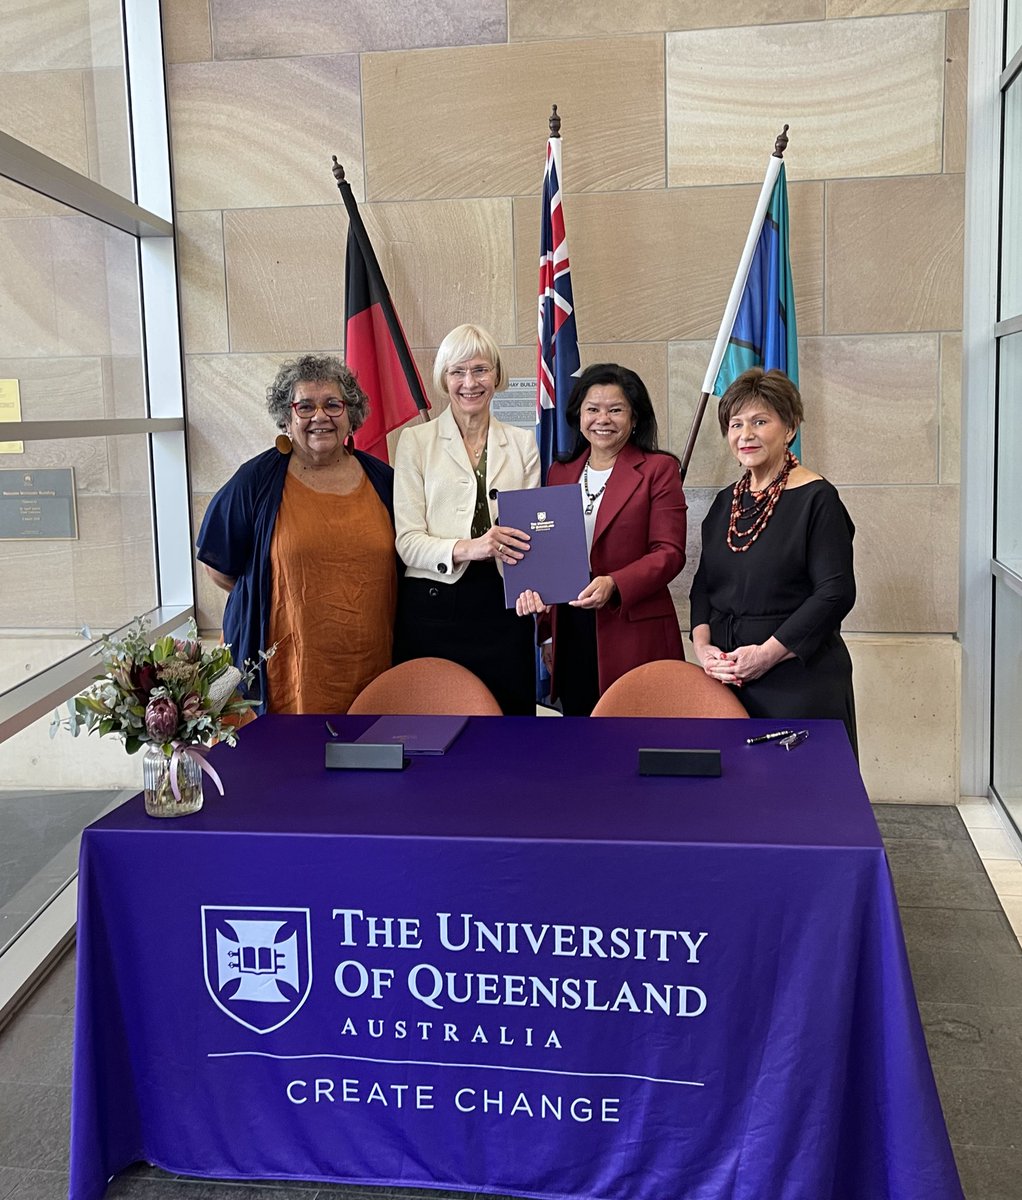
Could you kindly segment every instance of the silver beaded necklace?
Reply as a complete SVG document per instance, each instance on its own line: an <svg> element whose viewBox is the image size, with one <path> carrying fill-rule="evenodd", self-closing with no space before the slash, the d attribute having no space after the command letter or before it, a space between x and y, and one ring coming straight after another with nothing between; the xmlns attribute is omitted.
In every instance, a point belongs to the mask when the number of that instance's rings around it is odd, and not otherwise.
<svg viewBox="0 0 1022 1200"><path fill-rule="evenodd" d="M596 502L606 489L606 481L595 494L591 493L589 489L588 462L584 468L583 477L583 488L588 501L584 511L584 516L592 516Z"/></svg>

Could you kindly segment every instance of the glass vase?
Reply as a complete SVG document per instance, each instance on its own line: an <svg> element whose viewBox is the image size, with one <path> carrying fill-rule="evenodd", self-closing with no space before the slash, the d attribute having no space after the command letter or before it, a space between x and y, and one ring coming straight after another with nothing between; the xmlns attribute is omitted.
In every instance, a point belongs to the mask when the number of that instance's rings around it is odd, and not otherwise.
<svg viewBox="0 0 1022 1200"><path fill-rule="evenodd" d="M179 754L176 767L179 799L175 796L171 779L171 758L164 754L162 748L156 745L148 745L143 760L143 775L145 806L146 812L149 816L161 818L185 815L199 811L203 805L202 771L197 761L188 754Z"/></svg>

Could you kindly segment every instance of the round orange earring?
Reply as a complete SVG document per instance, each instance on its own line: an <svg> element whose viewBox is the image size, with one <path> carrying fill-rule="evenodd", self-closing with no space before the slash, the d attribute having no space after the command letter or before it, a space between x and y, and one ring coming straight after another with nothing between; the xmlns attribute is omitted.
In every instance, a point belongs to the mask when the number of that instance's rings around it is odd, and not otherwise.
<svg viewBox="0 0 1022 1200"><path fill-rule="evenodd" d="M287 455L291 453L293 447L291 438L287 433L282 432L277 435L274 444L276 449L282 455Z"/></svg>

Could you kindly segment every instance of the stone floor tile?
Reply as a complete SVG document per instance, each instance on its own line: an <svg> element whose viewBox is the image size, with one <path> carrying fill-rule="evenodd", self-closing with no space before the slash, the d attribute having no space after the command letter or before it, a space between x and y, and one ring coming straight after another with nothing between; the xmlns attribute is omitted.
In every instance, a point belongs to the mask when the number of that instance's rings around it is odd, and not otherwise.
<svg viewBox="0 0 1022 1200"><path fill-rule="evenodd" d="M1022 1148L1022 1091L1018 1088L1017 1074L1008 1070L976 1070L935 1064L934 1072L951 1141L957 1147L996 1147L1008 1149Z"/></svg>
<svg viewBox="0 0 1022 1200"><path fill-rule="evenodd" d="M1001 902L1008 920L1013 930L1017 937L1022 938L1022 897L1018 898L1011 898L1005 897Z"/></svg>
<svg viewBox="0 0 1022 1200"><path fill-rule="evenodd" d="M1014 952L1013 946L1008 953L983 954L945 949L941 950L920 949L908 942L908 954L918 1002L973 1004L989 1005L997 1007L1016 1007L1022 996L1022 956Z"/></svg>
<svg viewBox="0 0 1022 1200"><path fill-rule="evenodd" d="M1002 898L1022 898L1022 863L997 860L991 860L983 865L998 896Z"/></svg>
<svg viewBox="0 0 1022 1200"><path fill-rule="evenodd" d="M1022 1145L1017 1144L1013 1147L955 1147L955 1154L966 1200L1018 1200L1022 1191Z"/></svg>
<svg viewBox="0 0 1022 1200"><path fill-rule="evenodd" d="M68 1016L74 1012L75 986L75 956L73 952L65 956L29 999L27 1010L37 1015Z"/></svg>
<svg viewBox="0 0 1022 1200"><path fill-rule="evenodd" d="M1014 844L1003 828L973 828L968 831L974 844L983 861L994 860L1018 861L1018 853Z"/></svg>
<svg viewBox="0 0 1022 1200"><path fill-rule="evenodd" d="M19 1019L18 1036L0 1040L0 1086L7 1081L40 1084L67 1084L70 1078L73 1023L71 1015L63 1016L41 1015L29 1011Z"/></svg>
<svg viewBox="0 0 1022 1200"><path fill-rule="evenodd" d="M39 1085L6 1081L0 1089L0 1165L58 1171L67 1170L70 1125L70 1090L68 1086Z"/></svg>
<svg viewBox="0 0 1022 1200"><path fill-rule="evenodd" d="M1003 828L1000 816L991 801L984 797L963 797L956 806L958 813L967 829L973 829L986 828L999 829Z"/></svg>
<svg viewBox="0 0 1022 1200"><path fill-rule="evenodd" d="M872 809L885 842L890 838L904 838L928 840L968 840L968 832L956 808L949 805L901 805L875 804Z"/></svg>
<svg viewBox="0 0 1022 1200"><path fill-rule="evenodd" d="M987 910L943 908L906 907L901 910L901 920L906 942L911 944L914 951L963 951L984 955L1009 953L1013 950L1009 940L1013 932L1007 917L999 908ZM1022 1004L1022 995L1017 1002Z"/></svg>
<svg viewBox="0 0 1022 1200"><path fill-rule="evenodd" d="M948 1004L920 1002L919 1008L932 1064L954 1068L1011 1070L1016 1078L1022 1080L1022 996L1018 1005L1006 1007L986 1005Z"/></svg>
<svg viewBox="0 0 1022 1200"><path fill-rule="evenodd" d="M35 1169L20 1171L20 1178L17 1184L6 1200L67 1200L68 1188L68 1176L66 1171L51 1171Z"/></svg>
<svg viewBox="0 0 1022 1200"><path fill-rule="evenodd" d="M25 1175L25 1171L23 1169L11 1167L0 1167L0 1200L5 1200Z"/></svg>

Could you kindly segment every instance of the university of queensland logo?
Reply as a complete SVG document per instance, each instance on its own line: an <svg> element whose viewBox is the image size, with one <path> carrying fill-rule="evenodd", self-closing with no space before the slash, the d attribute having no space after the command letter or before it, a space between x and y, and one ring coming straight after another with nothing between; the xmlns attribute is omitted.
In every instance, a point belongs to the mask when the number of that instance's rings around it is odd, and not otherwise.
<svg viewBox="0 0 1022 1200"><path fill-rule="evenodd" d="M231 907L201 906L205 984L215 1004L233 1020L261 1035L279 1029L297 1014L310 994L312 977L310 910L302 908Z"/></svg>

